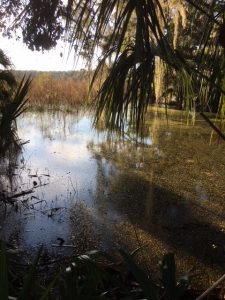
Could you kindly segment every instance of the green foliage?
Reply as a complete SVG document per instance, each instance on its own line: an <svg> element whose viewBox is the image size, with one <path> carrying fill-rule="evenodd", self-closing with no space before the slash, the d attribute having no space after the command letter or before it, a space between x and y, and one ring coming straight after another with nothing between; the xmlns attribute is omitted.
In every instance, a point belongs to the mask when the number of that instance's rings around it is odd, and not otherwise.
<svg viewBox="0 0 225 300"><path fill-rule="evenodd" d="M157 286L153 281L151 277L142 269L136 264L132 257L123 251L120 251L129 269L132 273L137 281L140 285L143 290L144 296L148 299L155 300L159 299L158 293L159 295L159 290Z"/></svg>
<svg viewBox="0 0 225 300"><path fill-rule="evenodd" d="M39 261L42 253L42 247L41 247L38 252L28 272L25 276L23 281L24 283L20 292L18 296L18 300L23 300L31 298L31 295L30 297L33 288L35 287L34 282L35 278L34 277L37 267Z"/></svg>
<svg viewBox="0 0 225 300"><path fill-rule="evenodd" d="M21 0L11 2L6 0L0 5L0 12L4 23L6 19L15 15L17 7L20 13L13 23L12 29L22 28L23 40L32 49L48 49L56 44L59 38L66 32L67 39L76 53L82 55L91 62L97 50L102 54L92 82L92 86L102 78L96 105L97 110L96 121L100 120L103 114L107 125L111 128L124 128L127 122L133 122L138 132L144 119L147 104L161 101L166 104L172 95L183 109L216 110L220 109L221 98L225 93L223 86L224 70L223 62L224 48L224 1L211 1L199 0L198 2L190 0L185 1L177 0L166 1L160 0L155 1L149 0L136 1L104 0L99 1L89 0L68 0L66 4L59 0L49 1L30 0L25 2ZM156 62L159 58L166 71L167 79L163 78L166 91L162 93L162 99L156 99L155 86ZM4 33L10 35L10 28Z"/></svg>
<svg viewBox="0 0 225 300"><path fill-rule="evenodd" d="M0 67L1 65L0 74L0 105L2 105L2 103L6 102L10 96L11 90L16 86L16 82L15 78L12 73L12 72L8 71L11 66L10 60L9 59L1 49L0 50Z"/></svg>
<svg viewBox="0 0 225 300"><path fill-rule="evenodd" d="M0 128L1 131L6 130L6 129L11 127L13 121L15 121L17 117L18 117L24 112L26 103L27 103L28 99L26 98L30 87L31 81L30 77L29 76L26 80L24 76L18 86L15 90L16 91L11 91L10 96L9 96L5 99L4 103L1 103L0 108L0 112L2 115L1 119Z"/></svg>
<svg viewBox="0 0 225 300"><path fill-rule="evenodd" d="M64 281L63 298L67 300L77 299L81 300L90 299L97 299L97 293L100 286L103 286L103 282L104 274L98 265L92 260L90 256L86 255L81 255L74 259L73 261L66 270L63 281Z"/></svg>
<svg viewBox="0 0 225 300"><path fill-rule="evenodd" d="M169 254L164 255L163 259L161 263L161 268L162 284L164 288L165 294L165 299L170 300L175 300L179 299L183 296L187 289L189 284L189 280L188 276L185 278L181 278L177 283L176 274L176 267L175 263L174 254L169 253Z"/></svg>
<svg viewBox="0 0 225 300"><path fill-rule="evenodd" d="M11 63L9 58L7 56L3 51L4 50L0 49L0 64L3 68L8 69L10 66L11 68Z"/></svg>
<svg viewBox="0 0 225 300"><path fill-rule="evenodd" d="M4 69L0 71L0 133L2 137L5 132L10 132L12 122L16 120L16 118L24 112L25 106L27 99L26 99L31 82L30 76L26 80L24 75L17 87L17 82L13 73L8 69L11 65L9 60L2 50L0 50L0 64Z"/></svg>
<svg viewBox="0 0 225 300"><path fill-rule="evenodd" d="M150 300L157 300L161 299L168 300L176 300L181 299L187 289L189 281L188 277L177 282L174 255L169 253L163 257L160 268L161 272L161 282L154 282L149 273L145 271L137 264L132 256L123 251L120 251L125 264L121 269L117 263L107 254L94 251L87 254L75 257L72 261L66 268L62 267L53 277L48 284L43 284L37 274L38 267L41 262L42 248L40 248L33 262L21 281L21 274L18 286L11 286L10 291L8 288L8 266L6 256L6 249L5 244L1 241L0 264L0 283L1 299L6 300L8 299L9 294L19 300L34 299L46 300L49 299L79 300L96 299L142 299L144 297ZM9 269L13 269L13 263L9 261ZM130 270L133 277L128 276ZM14 269L14 283L16 274ZM135 280L135 285L132 284Z"/></svg>
<svg viewBox="0 0 225 300"><path fill-rule="evenodd" d="M4 300L8 300L8 271L6 257L6 252L5 243L2 241L0 241L0 291L1 299Z"/></svg>
<svg viewBox="0 0 225 300"><path fill-rule="evenodd" d="M189 277L184 278L177 281L176 274L176 268L175 263L174 254L166 254L163 258L160 266L161 276L161 284L156 284L149 273L140 268L132 257L123 251L120 252L124 259L126 263L128 268L133 274L135 278L140 285L143 290L144 295L146 299L157 300L161 299L170 300L176 300L180 299L186 292L189 285Z"/></svg>

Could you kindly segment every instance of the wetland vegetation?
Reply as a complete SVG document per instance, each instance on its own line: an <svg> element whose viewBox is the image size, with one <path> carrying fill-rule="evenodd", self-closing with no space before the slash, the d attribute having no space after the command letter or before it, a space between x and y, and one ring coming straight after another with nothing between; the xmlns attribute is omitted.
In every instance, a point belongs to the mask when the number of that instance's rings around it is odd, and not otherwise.
<svg viewBox="0 0 225 300"><path fill-rule="evenodd" d="M109 133L101 128L97 130L92 127L92 113L82 111L57 111L46 109L46 111L27 111L17 121L17 133L26 144L9 150L1 161L1 182L2 196L1 211L2 237L14 248L25 251L25 261L30 259L42 243L49 261L61 259L96 249L112 253L121 248L130 253L139 248L135 257L141 264L148 265L153 274L158 274L158 263L165 253L175 253L178 274L182 274L193 267L198 275L195 284L199 289L206 288L212 281L222 275L224 263L223 247L224 231L224 155L225 145L212 130L200 115L196 117L195 124L188 124L186 113L176 110L169 110L166 118L164 108L149 108L149 116L145 131L147 136L137 141L129 134L123 136Z"/></svg>
<svg viewBox="0 0 225 300"><path fill-rule="evenodd" d="M4 53L0 51L0 234L1 243L0 256L0 294L3 299L142 299L157 300L194 299L220 277L222 281L209 292L212 299L223 299L225 219L224 188L225 169L224 100L224 89L225 7L223 1L200 0L198 4L190 0L184 1L116 1L68 1L67 5L62 1L6 1L0 3L0 29L5 35L20 34L30 49L45 50L55 46L60 37L67 39L74 51L90 62L97 52L101 52L97 67L73 72L32 72L28 77L20 72L12 70L10 61ZM35 270L38 278L36 287L32 290ZM11 27L6 22L14 20Z"/></svg>

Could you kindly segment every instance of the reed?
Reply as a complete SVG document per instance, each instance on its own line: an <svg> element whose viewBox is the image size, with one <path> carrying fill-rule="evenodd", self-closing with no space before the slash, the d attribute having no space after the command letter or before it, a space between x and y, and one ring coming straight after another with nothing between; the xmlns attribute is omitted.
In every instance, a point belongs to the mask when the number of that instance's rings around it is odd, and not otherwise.
<svg viewBox="0 0 225 300"><path fill-rule="evenodd" d="M89 82L87 77L88 76L84 75L79 78L74 78L71 76L55 76L54 72L50 73L41 73L34 77L31 90L30 89L29 96L30 100L28 106L30 108L40 108L44 106L49 106L57 108L64 106L71 106L75 107L79 105L83 105L87 103Z"/></svg>

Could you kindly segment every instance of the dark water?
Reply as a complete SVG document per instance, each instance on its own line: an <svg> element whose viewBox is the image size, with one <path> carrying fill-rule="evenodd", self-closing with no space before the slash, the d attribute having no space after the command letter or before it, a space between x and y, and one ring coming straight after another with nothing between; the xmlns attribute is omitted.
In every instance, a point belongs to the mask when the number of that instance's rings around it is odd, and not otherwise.
<svg viewBox="0 0 225 300"><path fill-rule="evenodd" d="M145 257L153 263L158 261L162 254L169 251L175 252L180 270L191 265L219 272L225 265L225 234L224 204L225 192L224 184L225 172L225 143L219 140L204 121L197 117L194 125L178 112L170 112L167 120L164 113L155 111L150 113L145 132L146 138L135 143L131 134L126 134L123 140L115 135L110 137L104 130L94 130L91 126L91 118L87 113L49 112L27 112L18 122L18 136L24 141L28 141L21 150L10 154L10 161L6 157L1 160L0 181L3 194L16 195L13 205L2 203L0 215L1 224L0 237L27 251L36 251L38 245L43 244L50 253L59 253L67 248L56 247L59 243L58 237L64 240L64 245L74 246L68 248L77 253L95 248L111 249L113 247L124 247L131 251L143 244L145 249ZM26 193L22 196L17 196L22 192Z"/></svg>

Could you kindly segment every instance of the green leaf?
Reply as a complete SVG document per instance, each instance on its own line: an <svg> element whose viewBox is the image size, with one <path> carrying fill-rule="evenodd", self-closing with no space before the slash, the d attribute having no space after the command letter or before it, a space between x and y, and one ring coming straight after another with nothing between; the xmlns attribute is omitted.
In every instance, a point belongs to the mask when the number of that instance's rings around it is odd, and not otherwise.
<svg viewBox="0 0 225 300"><path fill-rule="evenodd" d="M53 288L56 284L60 277L62 273L61 270L53 279L50 283L45 289L41 296L40 300L47 300L50 293Z"/></svg>
<svg viewBox="0 0 225 300"><path fill-rule="evenodd" d="M0 296L1 300L8 300L8 272L6 256L6 252L5 243L2 241L0 241Z"/></svg>
<svg viewBox="0 0 225 300"><path fill-rule="evenodd" d="M176 286L176 269L174 255L173 253L169 253L169 254L164 255L161 266L162 282L163 286L165 289L166 299L173 299L175 294Z"/></svg>
<svg viewBox="0 0 225 300"><path fill-rule="evenodd" d="M158 296L158 291L157 287L154 283L151 277L142 270L135 262L131 256L122 250L120 250L120 252L122 256L128 267L140 285L143 290L143 292L145 296L148 300L155 300L159 299Z"/></svg>
<svg viewBox="0 0 225 300"><path fill-rule="evenodd" d="M35 258L33 263L32 264L28 273L25 277L24 282L24 284L18 298L18 300L25 300L30 299L30 292L33 287L34 283L34 277L38 263L40 259L42 253L43 247L44 246L41 246Z"/></svg>

